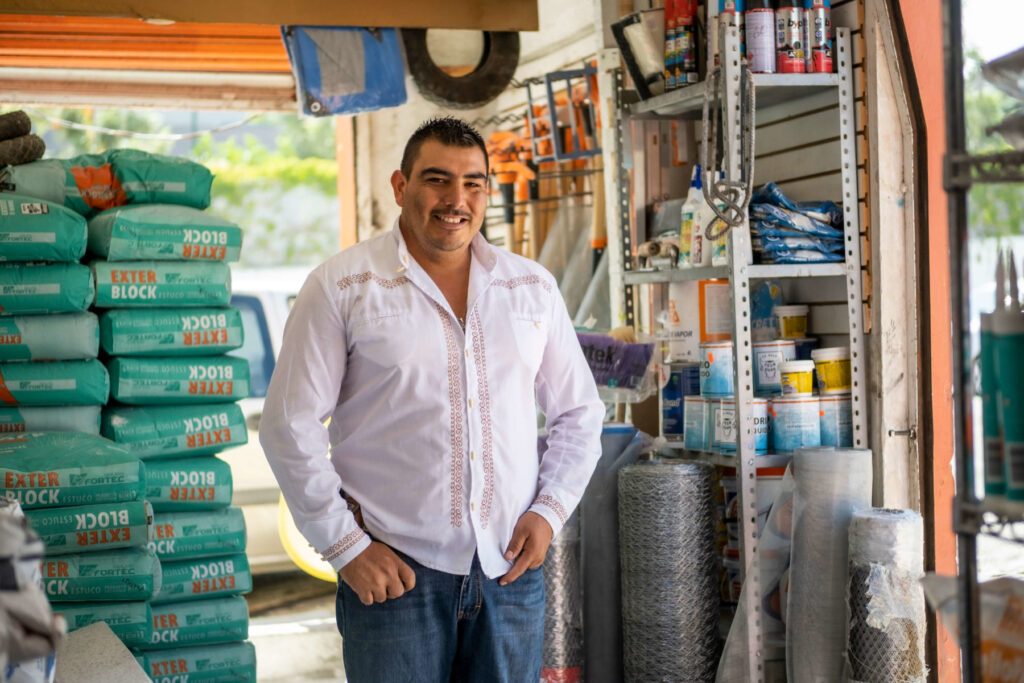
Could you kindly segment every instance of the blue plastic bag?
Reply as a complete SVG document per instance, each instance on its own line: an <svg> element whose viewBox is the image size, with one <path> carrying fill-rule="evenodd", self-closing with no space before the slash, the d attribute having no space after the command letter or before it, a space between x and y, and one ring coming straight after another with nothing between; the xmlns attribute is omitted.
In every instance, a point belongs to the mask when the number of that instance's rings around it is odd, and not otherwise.
<svg viewBox="0 0 1024 683"><path fill-rule="evenodd" d="M810 202L795 202L788 198L774 182L769 182L754 193L750 203L767 204L772 204L787 210L807 215L812 218L836 228L842 228L843 218L843 210L832 201Z"/></svg>

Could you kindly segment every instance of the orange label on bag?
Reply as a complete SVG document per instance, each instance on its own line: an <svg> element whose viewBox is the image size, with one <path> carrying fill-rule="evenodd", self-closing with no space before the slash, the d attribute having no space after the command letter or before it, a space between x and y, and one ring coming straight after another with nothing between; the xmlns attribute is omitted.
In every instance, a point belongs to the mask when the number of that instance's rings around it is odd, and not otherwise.
<svg viewBox="0 0 1024 683"><path fill-rule="evenodd" d="M127 204L128 199L119 181L115 176L109 163L98 166L72 167L70 170L83 201L92 208L99 210L103 210Z"/></svg>

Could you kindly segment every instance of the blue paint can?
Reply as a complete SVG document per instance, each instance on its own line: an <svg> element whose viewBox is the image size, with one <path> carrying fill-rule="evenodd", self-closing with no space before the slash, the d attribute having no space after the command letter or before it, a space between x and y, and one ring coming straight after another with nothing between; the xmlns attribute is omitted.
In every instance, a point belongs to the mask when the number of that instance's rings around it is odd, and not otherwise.
<svg viewBox="0 0 1024 683"><path fill-rule="evenodd" d="M734 395L733 345L731 341L716 341L700 343L700 394L707 398L727 398Z"/></svg>

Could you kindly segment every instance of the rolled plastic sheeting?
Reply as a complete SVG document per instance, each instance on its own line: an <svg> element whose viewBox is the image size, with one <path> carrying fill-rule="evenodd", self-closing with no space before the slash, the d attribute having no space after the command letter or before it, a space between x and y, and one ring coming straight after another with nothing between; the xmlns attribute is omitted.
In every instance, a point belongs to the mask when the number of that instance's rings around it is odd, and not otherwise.
<svg viewBox="0 0 1024 683"><path fill-rule="evenodd" d="M559 288L570 316L574 318L584 297L592 276L593 251L590 245L590 235L589 230L581 229L578 235L563 275L559 282ZM591 213L590 207L584 207L578 217L589 226Z"/></svg>
<svg viewBox="0 0 1024 683"><path fill-rule="evenodd" d="M230 447L247 443L248 435L244 416L240 407L234 403L195 406L109 407L104 410L101 420L101 433L142 459L161 457L182 457L214 454Z"/></svg>
<svg viewBox="0 0 1024 683"><path fill-rule="evenodd" d="M243 513L239 507L229 507L216 510L204 511L193 510L173 512L155 512L153 540L149 544L161 560L173 560L215 556L240 552L246 549L246 528Z"/></svg>
<svg viewBox="0 0 1024 683"><path fill-rule="evenodd" d="M151 460L146 464L147 480L147 490L146 499L151 502L155 511L208 510L229 506L232 498L232 475L230 466L225 462L213 456L194 458L177 458L165 460Z"/></svg>
<svg viewBox="0 0 1024 683"><path fill-rule="evenodd" d="M19 407L0 407L0 434L13 433L67 431L99 436L101 405L87 406L34 407L23 406Z"/></svg>
<svg viewBox="0 0 1024 683"><path fill-rule="evenodd" d="M71 632L100 621L107 623L120 640L128 647L142 647L151 641L153 629L153 616L149 604L144 601L128 601L124 602L78 603L52 603L53 613L62 615L67 623L68 631Z"/></svg>
<svg viewBox="0 0 1024 683"><path fill-rule="evenodd" d="M872 486L872 455L870 450L821 448L797 449L793 459L793 472L795 481L793 533L787 616L787 675L790 683L815 683L844 680L844 668L848 619L846 598L849 548L848 529L854 512L870 507Z"/></svg>
<svg viewBox="0 0 1024 683"><path fill-rule="evenodd" d="M154 619L154 630L151 643L146 646L146 650L221 643L243 640L248 637L248 610L245 598L240 595L220 598L159 604L151 606Z"/></svg>
<svg viewBox="0 0 1024 683"><path fill-rule="evenodd" d="M717 565L713 511L712 466L701 463L680 463L657 462L628 466L619 472L620 554L622 571L623 652L625 681L686 681L695 683L714 680L719 651Z"/></svg>
<svg viewBox="0 0 1024 683"><path fill-rule="evenodd" d="M107 361L107 366L110 374L111 394L117 401L130 405L187 405L242 400L250 395L250 363L244 358L222 355L185 358L152 357L148 358L114 357Z"/></svg>
<svg viewBox="0 0 1024 683"><path fill-rule="evenodd" d="M554 206L556 213L537 260L553 275L558 282L562 281L571 259L580 234L590 227L590 214L585 212L587 208L569 199L561 199ZM544 208L551 208L550 204Z"/></svg>
<svg viewBox="0 0 1024 683"><path fill-rule="evenodd" d="M852 683L923 683L927 677L925 654L926 619L924 594L920 581L924 573L923 557L924 539L923 518L915 511L872 508L855 512L849 528L849 615L849 657Z"/></svg>
<svg viewBox="0 0 1024 683"><path fill-rule="evenodd" d="M94 301L95 292L93 275L88 267L78 263L41 264L0 264L0 315L39 314L61 313L86 310Z"/></svg>
<svg viewBox="0 0 1024 683"><path fill-rule="evenodd" d="M33 315L0 317L0 362L15 361L67 360L81 360L97 358L100 336L97 316L90 312L77 312L51 315Z"/></svg>
<svg viewBox="0 0 1024 683"><path fill-rule="evenodd" d="M160 590L161 580L161 566L159 560L151 550L140 548L132 548L120 550L71 554L45 559L42 565L42 585L50 600L63 602L147 600Z"/></svg>
<svg viewBox="0 0 1024 683"><path fill-rule="evenodd" d="M218 262L146 261L133 261L115 262L98 260L90 264L96 283L96 294L95 305L99 308L144 307L221 306L229 304L231 286L230 268L226 263Z"/></svg>
<svg viewBox="0 0 1024 683"><path fill-rule="evenodd" d="M609 273L609 252L605 249L600 258L579 308L573 320L575 326L593 329L611 329L610 316Z"/></svg>
<svg viewBox="0 0 1024 683"><path fill-rule="evenodd" d="M543 565L546 594L545 623L541 676L541 683L559 683L582 680L583 655L582 594L581 586L579 522L578 513L574 513L551 543Z"/></svg>
<svg viewBox="0 0 1024 683"><path fill-rule="evenodd" d="M245 553L226 556L200 559L192 559L163 563L163 581L161 591L150 600L154 604L218 597L248 593L252 588L252 577Z"/></svg>
<svg viewBox="0 0 1024 683"><path fill-rule="evenodd" d="M14 194L0 194L0 261L37 261L70 262L77 261L85 254L86 240L86 223L81 215L61 205L35 198Z"/></svg>
<svg viewBox="0 0 1024 683"><path fill-rule="evenodd" d="M105 404L109 397L109 378L107 370L98 359L81 361L68 361L29 363L0 363L0 403L19 406L76 406Z"/></svg>
<svg viewBox="0 0 1024 683"><path fill-rule="evenodd" d="M241 313L236 307L221 308L141 309L116 309L105 311L100 319L100 343L107 354L123 356L191 356L221 353L242 347L244 337Z"/></svg>
<svg viewBox="0 0 1024 683"><path fill-rule="evenodd" d="M141 204L109 209L88 220L88 245L90 251L110 261L121 261L147 259L158 260L195 260L238 261L242 243L242 231L237 225L213 215L194 208L164 204Z"/></svg>

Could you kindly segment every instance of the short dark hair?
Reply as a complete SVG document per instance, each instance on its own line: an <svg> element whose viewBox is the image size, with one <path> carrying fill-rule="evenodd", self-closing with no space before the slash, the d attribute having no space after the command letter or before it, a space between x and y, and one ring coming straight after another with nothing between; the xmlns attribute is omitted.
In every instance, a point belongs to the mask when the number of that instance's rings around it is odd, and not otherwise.
<svg viewBox="0 0 1024 683"><path fill-rule="evenodd" d="M484 155L485 167L489 173L489 162L485 143L478 131L465 121L459 118L451 116L434 117L420 125L407 142L403 153L400 170L406 178L410 177L415 160L423 143L430 140L435 140L445 145L460 147L478 147Z"/></svg>

